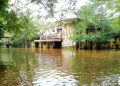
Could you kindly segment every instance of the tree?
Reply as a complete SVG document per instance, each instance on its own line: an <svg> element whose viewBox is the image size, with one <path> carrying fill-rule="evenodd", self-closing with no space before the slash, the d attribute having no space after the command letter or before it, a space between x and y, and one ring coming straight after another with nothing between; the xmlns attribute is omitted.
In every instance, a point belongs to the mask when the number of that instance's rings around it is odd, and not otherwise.
<svg viewBox="0 0 120 86"><path fill-rule="evenodd" d="M18 31L14 33L14 39L12 39L13 45L13 46L18 47L29 47L31 42L33 39L33 38L37 37L38 34L37 33L39 29L36 25L35 21L34 21L27 16L23 16L19 21L20 25L19 33Z"/></svg>
<svg viewBox="0 0 120 86"><path fill-rule="evenodd" d="M77 17L82 20L81 21L75 25L75 27L74 32L75 32L73 36L73 40L77 41L78 43L79 41L79 47L83 42L84 39L84 48L87 47L85 48L92 49L99 49L103 47L105 48L108 43L111 48L112 45L111 44L115 42L115 41L114 37L116 36L115 31L116 30L112 28L112 19L108 18L107 13L107 7L103 5L106 5L106 2L99 0L101 1L97 0L92 0L92 3L90 3L86 5L81 7L81 8L77 13Z"/></svg>
<svg viewBox="0 0 120 86"><path fill-rule="evenodd" d="M1 0L0 3L0 36L1 38L4 34L4 28L3 30L4 26L4 25L6 22L5 18L8 13L6 9L8 6L8 0Z"/></svg>
<svg viewBox="0 0 120 86"><path fill-rule="evenodd" d="M36 28L38 27L34 25L37 25L33 23L35 23L35 21L34 21L27 15L22 15L18 13L17 14L15 10L14 12L11 8L11 10L7 10L9 9L8 7L9 3L8 5L8 0L1 0L0 3L0 37L1 39L4 35L4 34L8 33L9 34L13 34L11 35L15 38L12 38L11 45L12 43L14 47L15 44L16 47L20 45L21 47L25 41L30 41L27 43L31 43L29 42L34 38L32 37L36 37L36 34L38 30ZM27 45L25 42L25 46Z"/></svg>

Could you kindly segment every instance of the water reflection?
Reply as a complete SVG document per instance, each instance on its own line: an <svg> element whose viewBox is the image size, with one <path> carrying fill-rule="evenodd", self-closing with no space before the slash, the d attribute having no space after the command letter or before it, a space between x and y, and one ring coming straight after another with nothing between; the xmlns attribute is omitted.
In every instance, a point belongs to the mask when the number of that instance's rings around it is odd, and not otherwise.
<svg viewBox="0 0 120 86"><path fill-rule="evenodd" d="M119 56L120 58L120 52L118 51L78 51L76 54L75 58L73 60L74 64L73 62L73 70L76 74L75 77L76 75L76 80L80 81L79 82L79 86L85 85L90 86L117 86L119 85L118 81L119 81L120 71L120 61Z"/></svg>
<svg viewBox="0 0 120 86"><path fill-rule="evenodd" d="M61 49L63 50L57 49L50 49L46 50L36 49L0 49L0 85L3 86L119 86L120 84L120 51L81 51L69 50Z"/></svg>
<svg viewBox="0 0 120 86"><path fill-rule="evenodd" d="M50 49L48 50L37 50L37 52L35 54L36 58L38 58L38 61L39 65L37 69L36 70L36 74L34 78L33 84L36 86L77 86L77 82L76 84L77 81L75 80L73 75L69 73L71 72L68 69L70 65L65 65L69 62L65 62L70 60L64 60L63 56L64 52L63 54L62 50L56 50L58 49L54 50Z"/></svg>

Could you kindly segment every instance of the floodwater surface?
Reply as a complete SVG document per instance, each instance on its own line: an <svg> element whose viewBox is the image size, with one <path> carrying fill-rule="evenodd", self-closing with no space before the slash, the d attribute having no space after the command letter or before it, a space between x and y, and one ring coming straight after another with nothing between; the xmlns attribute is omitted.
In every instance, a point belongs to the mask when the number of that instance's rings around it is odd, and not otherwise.
<svg viewBox="0 0 120 86"><path fill-rule="evenodd" d="M34 49L30 48L26 49L22 48L16 49L10 48L12 49L6 49L2 48L4 49L0 49L0 86L120 86L120 51L110 50L102 51L78 50L80 51L75 50L59 49Z"/></svg>

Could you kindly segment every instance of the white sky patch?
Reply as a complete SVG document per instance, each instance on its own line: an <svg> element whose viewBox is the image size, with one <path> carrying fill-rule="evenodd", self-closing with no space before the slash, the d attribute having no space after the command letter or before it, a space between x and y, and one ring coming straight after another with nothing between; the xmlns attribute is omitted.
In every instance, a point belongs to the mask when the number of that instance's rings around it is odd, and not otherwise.
<svg viewBox="0 0 120 86"><path fill-rule="evenodd" d="M58 3L56 3L54 10L56 12L53 18L49 18L45 19L44 17L48 15L47 11L43 6L39 4L39 5L34 3L30 3L30 1L26 0L10 0L9 4L12 5L10 9L11 9L19 13L22 12L20 13L26 14L26 13L28 10L28 8L31 13L31 16L37 19L47 22L51 22L51 20L54 21L62 19L72 18L76 17L74 13L70 11L69 10L65 12L60 10L66 10L69 6L68 2L70 1L68 0L58 0ZM86 4L86 3L90 1L88 0L77 0L77 2L75 6L76 11L77 10L82 6ZM61 16L62 13L64 16Z"/></svg>
<svg viewBox="0 0 120 86"><path fill-rule="evenodd" d="M82 6L90 2L88 1L90 0L77 0L76 8L78 9Z"/></svg>

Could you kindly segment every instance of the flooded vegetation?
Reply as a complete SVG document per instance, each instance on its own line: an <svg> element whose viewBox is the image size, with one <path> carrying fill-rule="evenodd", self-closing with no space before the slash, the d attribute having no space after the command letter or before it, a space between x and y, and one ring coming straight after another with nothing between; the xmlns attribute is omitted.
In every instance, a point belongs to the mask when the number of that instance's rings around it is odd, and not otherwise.
<svg viewBox="0 0 120 86"><path fill-rule="evenodd" d="M119 86L120 84L120 51L105 50L105 51L86 50L82 50L78 51L78 50L58 49L34 49L30 48L24 49L25 48L16 49L10 48L12 49L8 49L2 48L4 49L0 49L0 80L1 86Z"/></svg>
<svg viewBox="0 0 120 86"><path fill-rule="evenodd" d="M0 86L120 86L120 0L0 0ZM74 48L72 49L65 49L67 48Z"/></svg>

